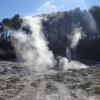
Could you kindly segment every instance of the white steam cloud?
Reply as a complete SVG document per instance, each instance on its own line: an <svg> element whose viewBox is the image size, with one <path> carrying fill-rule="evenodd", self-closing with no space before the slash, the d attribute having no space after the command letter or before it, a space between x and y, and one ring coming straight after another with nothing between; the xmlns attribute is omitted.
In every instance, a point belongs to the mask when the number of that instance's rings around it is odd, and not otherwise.
<svg viewBox="0 0 100 100"><path fill-rule="evenodd" d="M71 49L76 47L78 45L79 41L80 40L82 36L82 32L81 27L77 27L76 29L75 27L71 33L67 35L67 40L66 53L66 57L67 57L70 62L71 60Z"/></svg>
<svg viewBox="0 0 100 100"><path fill-rule="evenodd" d="M60 66L62 66L63 70L74 69L84 69L88 68L88 66L84 64L83 64L80 62L71 60L70 63L67 58L61 57L59 57Z"/></svg>
<svg viewBox="0 0 100 100"><path fill-rule="evenodd" d="M45 37L42 32L42 26L41 26L42 24L41 23L43 19L44 18L38 17L25 17L23 20L23 24L24 26L28 26L32 32L29 37L24 32L20 31L14 32L14 34L12 36L12 41L14 44L14 46L16 50L18 57L19 58L25 61L25 62L28 66L32 66L34 70L40 71L41 70L47 70L45 69L50 68L54 66L53 64L54 64L53 60L54 60L52 52L50 51L47 45L48 45L48 43L45 38Z"/></svg>
<svg viewBox="0 0 100 100"><path fill-rule="evenodd" d="M87 68L89 67L77 61L72 61L71 58L71 48L74 48L78 45L79 41L82 37L83 32L82 31L81 27L76 27L78 28L74 28L72 32L68 35L68 42L71 42L67 44L69 44L66 48L66 53L67 59L63 57L64 58L60 57L59 58L60 66L63 66L63 69L67 70L70 69L76 69ZM70 62L69 63L69 61L70 61Z"/></svg>
<svg viewBox="0 0 100 100"><path fill-rule="evenodd" d="M75 48L76 47L78 43L81 38L82 34L82 32L80 28L74 28L74 29L71 34L68 35L68 39L70 42L70 48Z"/></svg>

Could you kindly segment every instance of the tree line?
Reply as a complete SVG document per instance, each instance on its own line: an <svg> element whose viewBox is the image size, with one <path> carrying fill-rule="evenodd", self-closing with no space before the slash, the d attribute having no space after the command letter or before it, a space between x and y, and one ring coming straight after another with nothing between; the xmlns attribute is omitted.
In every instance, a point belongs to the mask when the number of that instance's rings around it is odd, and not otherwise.
<svg viewBox="0 0 100 100"><path fill-rule="evenodd" d="M66 56L65 55L66 47L68 43L67 40L67 35L71 33L72 29L75 27L82 27L83 33L83 37L80 41L76 49L72 50L73 58L78 59L83 59L100 60L100 23L100 7L98 6L92 6L88 11L86 10L80 10L80 8L77 8L73 10L61 12L54 13L50 14L44 14L39 16L45 16L49 19L46 21L44 21L42 22L43 26L43 31L46 37L49 42L49 48L53 51L54 55ZM17 14L11 18L4 18L0 23L0 42L1 40L0 47L0 59L4 58L4 60L6 60L5 56L8 57L7 59L9 59L9 56L7 56L7 54L11 55L10 57L12 57L11 59L16 59L15 53L12 45L10 41L10 34L12 34L10 30L19 30L20 28L28 34L31 31L26 27L21 27L21 24L23 21L19 14ZM95 24L96 23L96 31L92 29L95 27L95 25L93 27L93 24ZM11 51L9 50L13 51L13 56L8 51ZM5 49L4 48L8 46L9 44L9 47ZM92 21L95 21L95 23L94 22L92 23ZM91 20L90 21L90 22L87 21ZM92 25L92 27L90 26Z"/></svg>

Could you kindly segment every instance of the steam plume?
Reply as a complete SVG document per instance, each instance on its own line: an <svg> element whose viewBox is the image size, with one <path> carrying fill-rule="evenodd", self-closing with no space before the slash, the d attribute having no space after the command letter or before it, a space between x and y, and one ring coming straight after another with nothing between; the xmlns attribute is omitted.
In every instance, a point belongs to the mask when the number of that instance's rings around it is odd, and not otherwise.
<svg viewBox="0 0 100 100"><path fill-rule="evenodd" d="M28 26L32 32L30 35L30 37L27 37L27 34L23 33L25 32L20 31L14 32L14 34L12 36L12 41L14 44L18 57L19 58L25 61L26 64L28 64L28 66L32 66L32 68L38 71L43 70L47 70L45 69L53 67L53 63L54 65L53 60L54 60L52 52L50 51L47 45L48 45L48 43L45 38L45 37L42 32L42 22L43 18L41 17L27 17L23 18L23 24L21 25Z"/></svg>
<svg viewBox="0 0 100 100"><path fill-rule="evenodd" d="M80 62L71 60L69 63L69 59L63 57L59 57L60 66L64 69L62 70L75 69L85 69L89 67L85 65Z"/></svg>
<svg viewBox="0 0 100 100"><path fill-rule="evenodd" d="M69 35L68 33L67 40L66 52L66 56L70 62L71 60L71 49L76 47L78 43L81 38L82 34L81 28L77 28L79 27L75 28L74 29Z"/></svg>
<svg viewBox="0 0 100 100"><path fill-rule="evenodd" d="M68 39L69 41L67 42L70 42L70 46L68 47L73 48L75 48L76 47L78 43L81 38L82 33L80 28L74 28L74 29L71 34L68 35Z"/></svg>

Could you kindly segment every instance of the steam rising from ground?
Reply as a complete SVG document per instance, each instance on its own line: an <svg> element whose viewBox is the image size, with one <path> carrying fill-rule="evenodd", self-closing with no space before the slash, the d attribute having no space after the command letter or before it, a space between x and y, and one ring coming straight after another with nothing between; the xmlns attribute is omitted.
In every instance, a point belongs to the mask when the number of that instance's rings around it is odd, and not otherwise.
<svg viewBox="0 0 100 100"><path fill-rule="evenodd" d="M47 70L47 69L51 69L55 66L57 62L54 58L54 56L52 52L52 51L49 50L48 46L48 42L47 42L42 30L42 20L46 20L45 19L44 17L32 17L28 16L30 17L25 17L23 18L23 22L22 27L25 26L29 28L31 32L29 33L31 34L27 34L21 30L17 31L15 31L12 35L12 41L16 51L18 59L21 61L24 61L25 64L34 70L37 71L43 72ZM72 61L74 62L69 63L67 59L68 58L64 58L60 57L59 61L60 63L60 67L61 67L67 70L67 69L74 68L86 68L86 66L80 63L76 62ZM81 37L81 32L79 28L75 28L77 29L74 29L72 33L69 38L70 38L71 42L71 46L72 48L76 47L76 44L77 46L79 40Z"/></svg>
<svg viewBox="0 0 100 100"><path fill-rule="evenodd" d="M71 31L67 36L67 44L66 48L68 49L72 49L76 47L78 45L79 41L82 37L83 32L82 31L81 27L76 27L72 29L72 33ZM67 51L67 50L66 49L66 51Z"/></svg>
<svg viewBox="0 0 100 100"><path fill-rule="evenodd" d="M63 67L64 70L73 69L79 69L84 68L82 69L87 68L89 67L77 61L71 61L69 62L67 58L61 57L59 57L60 66L64 66Z"/></svg>
<svg viewBox="0 0 100 100"><path fill-rule="evenodd" d="M82 33L80 28L75 28L73 31L68 37L69 38L71 42L70 46L71 48L75 48L76 47L78 43L81 38Z"/></svg>
<svg viewBox="0 0 100 100"><path fill-rule="evenodd" d="M24 26L28 26L30 29L32 33L31 32L30 36L26 36L28 35L21 31L14 32L13 37L12 35L13 39L12 39L17 53L18 57L19 58L25 61L25 63L29 66L33 67L34 70L39 70L37 71L43 70L47 70L45 69L50 68L54 66L53 64L54 64L53 60L54 60L52 52L50 51L47 45L48 45L48 43L45 38L44 34L42 32L42 25L41 23L43 19L40 17L25 17L23 20L23 24Z"/></svg>
<svg viewBox="0 0 100 100"><path fill-rule="evenodd" d="M78 45L79 41L82 37L83 32L82 31L81 27L77 27L72 30L72 31L67 37L69 44L66 48L66 55L68 59L60 57L60 64L64 66L62 67L67 70L68 69L72 69L75 68L73 69L87 68L87 66L79 62L73 61L71 61L71 49L73 49ZM70 62L69 63L69 61L70 61Z"/></svg>

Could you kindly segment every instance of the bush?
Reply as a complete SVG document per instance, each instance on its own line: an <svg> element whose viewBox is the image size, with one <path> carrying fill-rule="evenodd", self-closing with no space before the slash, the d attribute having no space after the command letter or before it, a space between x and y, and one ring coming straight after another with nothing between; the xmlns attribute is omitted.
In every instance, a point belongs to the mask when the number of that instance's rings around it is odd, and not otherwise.
<svg viewBox="0 0 100 100"><path fill-rule="evenodd" d="M96 86L94 89L94 93L99 94L100 96L100 86Z"/></svg>
<svg viewBox="0 0 100 100"><path fill-rule="evenodd" d="M0 58L4 57L5 55L5 50L4 52L3 48L0 48Z"/></svg>

